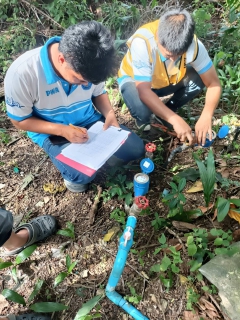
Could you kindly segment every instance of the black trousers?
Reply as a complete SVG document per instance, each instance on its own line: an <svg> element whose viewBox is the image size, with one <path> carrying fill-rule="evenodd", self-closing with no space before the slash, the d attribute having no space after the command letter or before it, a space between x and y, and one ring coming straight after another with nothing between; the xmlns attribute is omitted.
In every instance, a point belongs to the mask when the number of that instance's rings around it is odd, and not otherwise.
<svg viewBox="0 0 240 320"><path fill-rule="evenodd" d="M2 246L10 237L12 232L13 224L13 217L11 212L1 209L0 210L0 246Z"/></svg>

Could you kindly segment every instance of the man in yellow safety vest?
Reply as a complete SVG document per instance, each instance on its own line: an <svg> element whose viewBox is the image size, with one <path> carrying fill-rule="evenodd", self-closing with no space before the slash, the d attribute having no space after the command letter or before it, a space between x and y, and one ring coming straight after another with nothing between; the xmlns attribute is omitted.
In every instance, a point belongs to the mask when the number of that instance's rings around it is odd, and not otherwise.
<svg viewBox="0 0 240 320"><path fill-rule="evenodd" d="M180 8L176 8L166 12L157 20L144 25L137 30L130 38L127 42L128 50L122 61L118 74L119 76L118 81L123 98L132 115L136 120L136 124L138 128L143 127L145 131L150 130L150 120L152 113L156 120L165 124L172 126L179 138L183 141L188 140L191 145L193 142L192 129L176 112L178 108L190 101L206 87L207 88L204 108L195 126L195 135L198 143L204 145L207 133L211 141L212 133L212 117L220 99L221 91L221 85L212 62L205 47L199 39L194 35L195 24L189 12ZM163 96L169 98L164 101Z"/></svg>

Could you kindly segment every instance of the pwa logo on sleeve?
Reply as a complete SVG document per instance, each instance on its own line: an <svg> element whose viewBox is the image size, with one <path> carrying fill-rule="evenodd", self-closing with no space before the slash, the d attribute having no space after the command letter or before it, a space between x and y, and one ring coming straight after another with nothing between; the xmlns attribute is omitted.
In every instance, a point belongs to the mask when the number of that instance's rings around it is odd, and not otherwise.
<svg viewBox="0 0 240 320"><path fill-rule="evenodd" d="M20 103L12 99L14 98L6 96L6 104L11 107L16 107L20 109L24 107L25 106L21 106Z"/></svg>
<svg viewBox="0 0 240 320"><path fill-rule="evenodd" d="M59 93L59 89L57 87L50 90L47 90L46 93L47 96L53 95L54 94Z"/></svg>

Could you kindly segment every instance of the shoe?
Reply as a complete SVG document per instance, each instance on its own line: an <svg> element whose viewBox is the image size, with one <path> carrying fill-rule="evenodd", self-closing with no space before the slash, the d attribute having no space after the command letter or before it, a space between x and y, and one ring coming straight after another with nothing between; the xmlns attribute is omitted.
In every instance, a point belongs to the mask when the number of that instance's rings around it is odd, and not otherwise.
<svg viewBox="0 0 240 320"><path fill-rule="evenodd" d="M64 179L64 183L67 189L72 192L83 192L87 190L88 190L88 184L79 184L73 183Z"/></svg>
<svg viewBox="0 0 240 320"><path fill-rule="evenodd" d="M150 124L149 124L140 123L142 122L136 119L135 120L135 124L137 128L142 130L142 128L144 132L150 131L151 129L151 128Z"/></svg>
<svg viewBox="0 0 240 320"><path fill-rule="evenodd" d="M12 314L5 316L10 320L51 320L51 317L39 315L40 314L25 314L17 316L16 316Z"/></svg>
<svg viewBox="0 0 240 320"><path fill-rule="evenodd" d="M29 233L29 238L27 243L21 247L18 248L10 251L6 251L3 255L4 256L14 256L33 244L44 240L55 233L57 230L57 223L56 218L50 215L45 215L35 218L28 223L23 224L12 231L16 233L21 230L23 229L27 229Z"/></svg>
<svg viewBox="0 0 240 320"><path fill-rule="evenodd" d="M168 122L162 119L155 115L154 116L154 120L158 122L160 124L166 127L171 130L174 130L172 125Z"/></svg>

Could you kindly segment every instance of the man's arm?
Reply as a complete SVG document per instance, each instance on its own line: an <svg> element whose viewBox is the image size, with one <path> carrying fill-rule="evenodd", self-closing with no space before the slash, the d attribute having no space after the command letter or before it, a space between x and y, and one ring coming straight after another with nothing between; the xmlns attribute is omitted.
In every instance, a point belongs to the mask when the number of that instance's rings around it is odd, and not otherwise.
<svg viewBox="0 0 240 320"><path fill-rule="evenodd" d="M174 112L167 107L151 89L151 82L136 82L136 86L138 90L141 101L156 115L170 123L173 127L178 137L183 141L188 140L190 144L193 142L192 131L189 125L179 116Z"/></svg>
<svg viewBox="0 0 240 320"><path fill-rule="evenodd" d="M214 66L212 66L209 70L202 74L200 76L207 89L205 101L205 105L202 112L200 117L195 126L195 131L198 143L204 145L205 143L207 132L209 135L209 139L212 140L212 117L217 106L221 95L221 85Z"/></svg>
<svg viewBox="0 0 240 320"><path fill-rule="evenodd" d="M81 143L86 142L86 135L85 135L79 131L69 126L61 124L54 123L39 119L35 117L31 117L22 121L18 121L11 119L11 121L16 128L21 130L47 134L54 135L63 136L69 141L73 143Z"/></svg>
<svg viewBox="0 0 240 320"><path fill-rule="evenodd" d="M114 111L112 107L108 96L107 93L104 93L92 99L95 106L99 111L105 118L104 130L105 130L110 126L114 126L119 127L119 125L115 115Z"/></svg>

